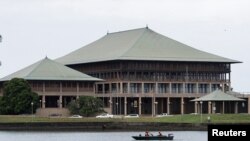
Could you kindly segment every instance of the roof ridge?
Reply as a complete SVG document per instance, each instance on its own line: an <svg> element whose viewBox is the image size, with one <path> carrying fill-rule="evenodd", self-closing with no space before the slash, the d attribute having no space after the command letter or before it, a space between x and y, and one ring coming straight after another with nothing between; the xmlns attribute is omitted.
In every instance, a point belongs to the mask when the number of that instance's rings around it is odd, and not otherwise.
<svg viewBox="0 0 250 141"><path fill-rule="evenodd" d="M109 33L107 33L107 35L111 34L115 34L124 32L128 32L136 30L147 29L149 27L144 27L142 28L137 28L128 30L120 31L113 32Z"/></svg>
<svg viewBox="0 0 250 141"><path fill-rule="evenodd" d="M142 37L149 28L146 27L145 29L139 36L135 41L131 47L129 48L123 53L118 57L121 57L125 55L123 54L125 54L131 50L133 48L134 48L135 45Z"/></svg>
<svg viewBox="0 0 250 141"><path fill-rule="evenodd" d="M32 74L34 71L38 69L38 66L40 66L40 64L43 62L43 60L48 59L47 57L45 59L41 59L39 62L36 63L29 66L35 65L34 69L32 69L32 71L29 72L29 73L27 73L27 75L25 77L30 76L30 74ZM36 64L36 65L35 64Z"/></svg>

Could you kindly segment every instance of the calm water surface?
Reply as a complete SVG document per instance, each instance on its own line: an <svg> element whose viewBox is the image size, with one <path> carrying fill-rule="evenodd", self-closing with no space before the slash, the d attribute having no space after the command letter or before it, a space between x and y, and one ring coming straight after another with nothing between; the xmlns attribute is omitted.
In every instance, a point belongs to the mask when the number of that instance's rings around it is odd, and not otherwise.
<svg viewBox="0 0 250 141"><path fill-rule="evenodd" d="M0 141L135 141L131 136L140 134L144 135L144 132L28 132L8 131L0 131ZM174 141L207 141L207 132L203 131L178 131L168 132L162 131L162 134L174 133ZM157 135L157 132L150 132L152 133Z"/></svg>

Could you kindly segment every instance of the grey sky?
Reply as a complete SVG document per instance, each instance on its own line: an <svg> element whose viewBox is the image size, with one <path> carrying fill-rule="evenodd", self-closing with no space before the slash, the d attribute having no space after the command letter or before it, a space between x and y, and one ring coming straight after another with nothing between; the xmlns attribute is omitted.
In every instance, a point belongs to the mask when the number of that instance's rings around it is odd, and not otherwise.
<svg viewBox="0 0 250 141"><path fill-rule="evenodd" d="M147 25L153 30L159 33L201 50L236 60L243 61L244 63L232 65L232 86L236 91L245 92L250 92L249 82L250 62L250 7L250 0L156 0L59 0L0 0L0 33L3 37L2 43L0 43L0 59L2 62L0 69L0 78L19 70L47 56L52 59L57 58L94 41L105 35L107 32L113 32L144 27Z"/></svg>

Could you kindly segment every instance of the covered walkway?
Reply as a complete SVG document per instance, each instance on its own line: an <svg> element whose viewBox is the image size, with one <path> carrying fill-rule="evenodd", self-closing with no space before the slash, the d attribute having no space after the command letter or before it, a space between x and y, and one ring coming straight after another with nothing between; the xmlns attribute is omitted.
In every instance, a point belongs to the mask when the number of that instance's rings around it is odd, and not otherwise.
<svg viewBox="0 0 250 141"><path fill-rule="evenodd" d="M190 101L194 101L196 106L196 110L195 108L196 113L206 113L210 114L221 113L221 114L228 113L238 113L239 106L238 108L239 101L240 102L244 102L245 100L236 97L223 92L224 91L218 90L216 90L211 93L199 98L192 100Z"/></svg>

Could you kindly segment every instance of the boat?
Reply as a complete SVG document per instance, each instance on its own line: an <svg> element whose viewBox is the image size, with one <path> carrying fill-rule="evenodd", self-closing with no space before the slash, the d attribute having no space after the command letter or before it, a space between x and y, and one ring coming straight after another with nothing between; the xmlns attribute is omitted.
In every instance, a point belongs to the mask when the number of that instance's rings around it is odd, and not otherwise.
<svg viewBox="0 0 250 141"><path fill-rule="evenodd" d="M136 136L132 136L132 138L134 138L136 140L173 140L174 136L173 134L168 134L167 136L165 135L161 135L153 136L155 135L147 136L140 136L142 135Z"/></svg>

